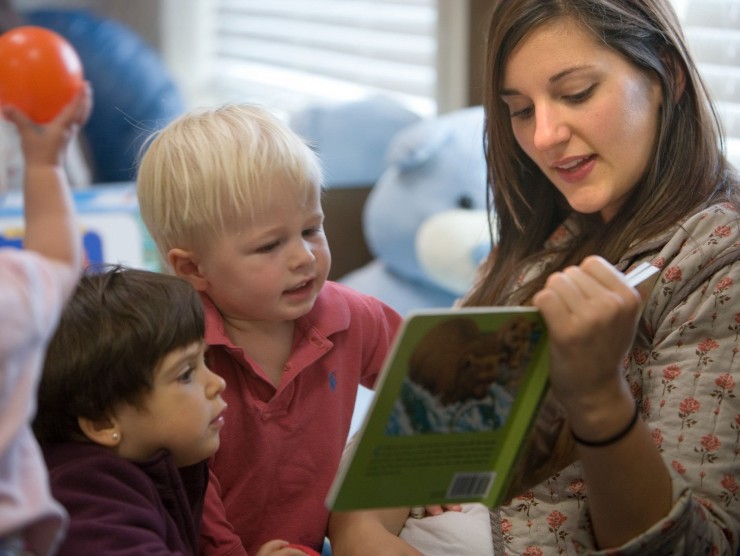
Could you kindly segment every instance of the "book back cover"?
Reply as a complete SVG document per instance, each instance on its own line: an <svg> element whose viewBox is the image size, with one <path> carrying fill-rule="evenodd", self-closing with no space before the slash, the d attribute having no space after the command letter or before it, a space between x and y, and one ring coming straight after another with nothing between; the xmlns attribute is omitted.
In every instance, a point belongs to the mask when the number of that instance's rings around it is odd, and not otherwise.
<svg viewBox="0 0 740 556"><path fill-rule="evenodd" d="M547 386L548 369L546 328L537 309L523 307L489 308L416 311L409 315L398 336L377 384L375 397L361 429L352 444L327 498L328 508L339 511L370 508L480 501L492 507L501 502L512 472Z"/></svg>

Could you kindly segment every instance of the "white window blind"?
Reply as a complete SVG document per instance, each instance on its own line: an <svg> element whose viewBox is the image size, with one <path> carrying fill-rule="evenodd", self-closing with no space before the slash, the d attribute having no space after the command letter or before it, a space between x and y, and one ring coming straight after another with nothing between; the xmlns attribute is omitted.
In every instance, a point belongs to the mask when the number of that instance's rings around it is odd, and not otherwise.
<svg viewBox="0 0 740 556"><path fill-rule="evenodd" d="M740 0L674 0L675 7L681 19L690 49L708 86L717 105L727 138L727 154L731 162L740 170Z"/></svg>
<svg viewBox="0 0 740 556"><path fill-rule="evenodd" d="M305 103L314 101L351 100L375 92L383 92L394 96L422 114L436 113L436 86L437 8L434 0L215 0L213 19L211 86L227 99L253 100L287 111L295 110Z"/></svg>

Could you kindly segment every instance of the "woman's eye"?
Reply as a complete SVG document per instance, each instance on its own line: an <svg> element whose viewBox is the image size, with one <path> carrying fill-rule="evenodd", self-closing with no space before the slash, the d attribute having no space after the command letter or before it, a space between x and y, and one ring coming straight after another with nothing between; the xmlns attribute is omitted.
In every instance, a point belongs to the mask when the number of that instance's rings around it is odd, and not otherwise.
<svg viewBox="0 0 740 556"><path fill-rule="evenodd" d="M575 93L571 95L565 95L564 98L569 101L577 103L582 102L586 100L590 97L594 90L596 84L590 86L582 91Z"/></svg>
<svg viewBox="0 0 740 556"><path fill-rule="evenodd" d="M517 118L524 119L530 117L534 111L532 106L516 110L510 109L510 117L513 119Z"/></svg>

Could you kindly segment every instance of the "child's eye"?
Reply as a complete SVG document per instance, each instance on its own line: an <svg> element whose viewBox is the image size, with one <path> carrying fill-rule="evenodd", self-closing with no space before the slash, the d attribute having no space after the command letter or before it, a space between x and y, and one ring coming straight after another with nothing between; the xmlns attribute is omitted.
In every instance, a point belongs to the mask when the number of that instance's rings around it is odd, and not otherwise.
<svg viewBox="0 0 740 556"><path fill-rule="evenodd" d="M321 231L322 228L318 226L314 227L312 227L307 229L302 232L303 237L311 237L317 234Z"/></svg>
<svg viewBox="0 0 740 556"><path fill-rule="evenodd" d="M196 370L196 367L192 365L188 365L180 375L178 375L177 380L182 383L188 383L192 382L193 376Z"/></svg>
<svg viewBox="0 0 740 556"><path fill-rule="evenodd" d="M262 253L268 253L274 250L279 246L279 242L275 241L276 242L271 242L262 246L257 249L257 252Z"/></svg>

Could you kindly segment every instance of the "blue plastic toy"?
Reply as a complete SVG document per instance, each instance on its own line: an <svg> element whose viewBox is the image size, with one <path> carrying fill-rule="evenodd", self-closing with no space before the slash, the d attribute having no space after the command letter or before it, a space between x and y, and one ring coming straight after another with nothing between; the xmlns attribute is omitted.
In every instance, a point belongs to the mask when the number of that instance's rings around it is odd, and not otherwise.
<svg viewBox="0 0 740 556"><path fill-rule="evenodd" d="M23 13L29 24L50 28L67 39L77 51L82 61L85 76L93 88L93 110L83 132L92 158L93 181L98 182L120 182L134 179L136 158L141 144L150 133L162 127L185 109L184 100L157 52L131 29L113 20L104 18L84 9L39 9Z"/></svg>

